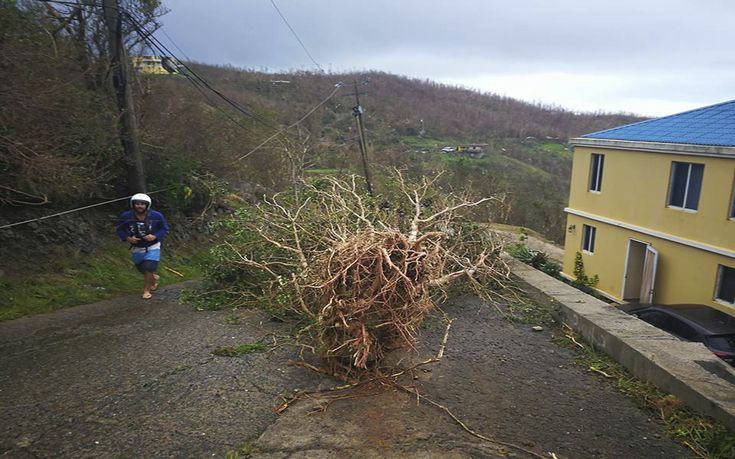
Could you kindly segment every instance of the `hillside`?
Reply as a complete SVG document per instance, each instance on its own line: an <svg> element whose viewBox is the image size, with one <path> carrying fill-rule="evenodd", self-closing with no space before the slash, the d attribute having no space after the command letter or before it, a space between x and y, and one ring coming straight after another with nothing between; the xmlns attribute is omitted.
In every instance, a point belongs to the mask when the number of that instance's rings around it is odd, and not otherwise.
<svg viewBox="0 0 735 459"><path fill-rule="evenodd" d="M529 136L537 138L552 138L564 142L574 136L640 120L632 115L599 113L575 113L558 107L533 104L502 96L484 93L425 80L413 79L381 72L370 72L339 74L307 73L274 74L197 64L191 68L241 103L260 106L272 112L281 114L278 118L284 122L293 121L328 94L336 83L343 82L345 86L338 97L329 105L336 119L322 118L323 124L331 124L349 114L354 103L353 82L357 80L361 103L365 109L366 122L374 129L388 129L382 135L417 135L421 130L423 122L427 135L437 137L457 137L466 139L509 138L524 139ZM335 128L343 126L336 122Z"/></svg>
<svg viewBox="0 0 735 459"><path fill-rule="evenodd" d="M378 194L386 184L384 168L399 168L412 178L442 174L437 184L443 191L479 196L497 195L504 203L475 215L476 219L529 227L556 241L562 241L571 162L567 138L636 120L623 114L580 114L455 87L378 72L339 74L288 73L275 74L196 64L190 66L213 86L258 118L246 117L201 84L196 88L185 75L135 75L132 84L148 190L154 192L155 205L175 222L170 248L172 252L194 236L207 236L207 223L215 213L227 211L232 193L251 202L265 194L289 189L297 178L314 179L326 174L361 173L353 111L355 100L351 82L358 81L365 123L371 169ZM0 11L0 226L129 196L114 97L110 89L108 55L99 40L104 29L94 8L66 17L50 13L49 5L31 2L25 8L6 2ZM60 287L74 283L86 294L102 294L104 290L89 291L89 278L78 273L87 270L93 278L115 279L118 267L103 255L111 250L123 259L110 228L124 203L116 201L108 205L0 230L0 285L9 297L20 291L46 302L50 298L75 296ZM441 153L441 147L469 143L488 144L484 158ZM297 127L263 145L264 141L325 101ZM36 290L25 288L29 274L39 284ZM346 84L326 100L340 81ZM39 274L58 277L51 283Z"/></svg>
<svg viewBox="0 0 735 459"><path fill-rule="evenodd" d="M260 120L244 116L207 89L193 86L185 75L136 75L133 86L149 190L167 190L156 197L160 207L195 218L232 189L245 196L288 189L295 178L307 175L348 172L360 173L352 108L355 104L352 82L358 80L371 162L380 191L380 167L398 167L415 176L444 173L440 184L448 190L478 195L503 194L507 205L489 217L505 223L528 226L560 241L570 168L570 154L565 145L569 137L637 120L631 116L611 114L582 114L455 87L378 72L335 74L301 72L274 74L191 63L193 70ZM114 100L105 81L107 61L104 52L83 54L75 34L58 33L50 44L47 32L59 20L40 9L3 8L0 17L4 34L0 46L1 85L0 98L0 225L125 195L127 190L120 143L116 131ZM477 159L439 153L441 146L465 143L488 144L486 157ZM281 127L293 123L324 100L321 105L296 128L253 150ZM338 82L345 83L328 101Z"/></svg>
<svg viewBox="0 0 735 459"><path fill-rule="evenodd" d="M370 162L375 167L396 167L416 176L444 173L441 183L448 190L476 195L504 195L507 206L486 217L504 223L530 227L559 242L563 241L564 207L567 199L572 156L566 145L569 138L586 133L640 120L625 114L579 114L559 108L531 104L505 97L379 72L355 74L332 74L308 73L272 74L197 64L191 67L229 97L256 112L270 123L289 124L300 118L333 91L338 82L345 83L338 93L301 124L295 142L308 150L302 161L305 170L363 172L359 166L358 142L352 108L355 104L354 87L350 82L357 81L370 153ZM281 167L273 164L273 155L282 156L286 146L275 143L251 155L245 162L252 167L250 177L269 188L286 187L289 178L277 173L263 173ZM441 147L469 143L488 144L483 158L471 158L466 155L441 153ZM180 76L155 79L160 88L186 87L190 82ZM247 121L243 116L229 110L232 116ZM225 104L219 104L222 110L228 110Z"/></svg>

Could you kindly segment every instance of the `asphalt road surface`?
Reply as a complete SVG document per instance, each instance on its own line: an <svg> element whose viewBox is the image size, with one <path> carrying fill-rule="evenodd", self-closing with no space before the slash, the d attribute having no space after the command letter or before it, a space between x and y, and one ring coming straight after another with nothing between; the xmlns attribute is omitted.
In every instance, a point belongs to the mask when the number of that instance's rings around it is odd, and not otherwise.
<svg viewBox="0 0 735 459"><path fill-rule="evenodd" d="M551 343L551 331L532 332L529 325L513 324L499 317L497 309L470 297L443 307L454 320L442 360L410 375L405 383L449 410L467 426L493 442L470 435L443 410L389 385L380 385L327 405L317 398L295 404L279 416L272 410L284 397L300 389L324 389L340 384L319 374L287 363L299 357L299 348L283 344L289 328L257 311L237 311L238 323L233 323L233 311L197 311L177 301L183 285L164 288L147 302L135 295L0 324L0 457L24 458L47 457L221 457L245 444L254 447L256 457L532 457L553 452L558 458L689 457L688 451L669 439L662 424L617 392L604 378L572 363L573 351ZM445 327L436 319L425 326L418 351L405 354L407 363L435 355ZM215 348L259 341L274 343L276 348L237 357L219 357L212 354Z"/></svg>

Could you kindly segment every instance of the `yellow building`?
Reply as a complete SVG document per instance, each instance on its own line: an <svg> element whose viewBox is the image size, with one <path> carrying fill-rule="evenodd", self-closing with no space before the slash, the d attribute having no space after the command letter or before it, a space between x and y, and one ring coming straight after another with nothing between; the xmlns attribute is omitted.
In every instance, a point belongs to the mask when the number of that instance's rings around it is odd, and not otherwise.
<svg viewBox="0 0 735 459"><path fill-rule="evenodd" d="M693 303L706 304L735 316L735 100L716 105L594 133L573 139L574 151L567 224L563 275L573 279L575 254L581 252L586 276L599 275L598 292L617 302Z"/></svg>
<svg viewBox="0 0 735 459"><path fill-rule="evenodd" d="M135 70L143 74L167 75L170 73L177 73L174 66L170 64L174 60L167 57L151 56L143 55L141 56L133 56L132 59L133 66Z"/></svg>

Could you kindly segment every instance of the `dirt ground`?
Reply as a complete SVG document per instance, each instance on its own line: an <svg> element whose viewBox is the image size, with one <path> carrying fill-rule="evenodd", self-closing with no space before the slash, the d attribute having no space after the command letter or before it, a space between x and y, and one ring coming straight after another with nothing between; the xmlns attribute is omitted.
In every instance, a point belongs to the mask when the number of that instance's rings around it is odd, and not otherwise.
<svg viewBox="0 0 735 459"><path fill-rule="evenodd" d="M551 451L559 458L688 457L688 452L666 436L663 426L624 398L601 376L571 363L575 352L551 343L551 331L532 332L529 325L513 324L500 318L496 309L471 298L443 306L453 321L443 359L416 372L402 381L448 409L473 430L506 446L469 435L444 411L392 387L380 386L363 390L354 397L332 402L325 411L323 399L298 402L279 416L272 411L280 396L301 389L326 389L340 383L303 368L288 365L289 359L298 359L298 349L287 345L238 357L215 357L212 350L287 334L287 327L256 311L238 311L238 324L226 319L230 311L195 311L177 302L181 285L164 288L151 302L128 297L0 324L0 456L13 458L56 457L222 457L246 443L255 447L255 458L310 457L534 457L529 452L548 458ZM420 351L405 356L413 362L435 355L444 333L444 326L435 319L423 330Z"/></svg>

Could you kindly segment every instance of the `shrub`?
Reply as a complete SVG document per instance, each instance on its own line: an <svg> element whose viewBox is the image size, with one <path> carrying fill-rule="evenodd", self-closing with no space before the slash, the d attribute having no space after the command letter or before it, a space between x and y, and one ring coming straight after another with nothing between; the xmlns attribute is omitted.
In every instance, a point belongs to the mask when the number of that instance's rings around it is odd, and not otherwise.
<svg viewBox="0 0 735 459"><path fill-rule="evenodd" d="M590 278L585 272L582 256L580 252L576 252L575 256L574 269L573 273L575 278L571 283L573 286L587 293L591 293L599 281L599 276L596 274Z"/></svg>

